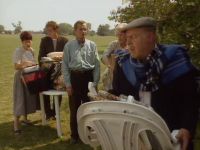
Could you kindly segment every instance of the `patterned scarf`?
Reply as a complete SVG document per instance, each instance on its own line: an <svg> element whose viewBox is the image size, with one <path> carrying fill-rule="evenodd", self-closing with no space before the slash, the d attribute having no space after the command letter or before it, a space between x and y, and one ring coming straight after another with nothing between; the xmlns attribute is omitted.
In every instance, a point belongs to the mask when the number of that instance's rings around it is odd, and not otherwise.
<svg viewBox="0 0 200 150"><path fill-rule="evenodd" d="M194 67L190 61L189 57L187 53L186 49L181 46L177 45L159 45L159 47L157 46L147 58L146 60L145 67L146 72L145 73L145 77L143 81L140 86L140 90L145 91L149 91L153 92L159 89L160 84L167 84L183 74L186 73L192 69L194 69Z"/></svg>
<svg viewBox="0 0 200 150"><path fill-rule="evenodd" d="M175 79L188 72L193 69L194 69L194 67L191 62L185 48L179 45L158 45L147 58L145 62L146 63L143 63L139 62L133 58L131 58L130 54L126 51L121 51L120 55L118 55L118 63L121 67L127 80L137 89L143 91L148 91L153 92L159 89L160 85L166 85L173 81Z"/></svg>
<svg viewBox="0 0 200 150"><path fill-rule="evenodd" d="M140 86L140 90L145 91L154 91L158 90L160 82L160 79L161 73L164 67L164 60L166 60L167 59L162 56L164 56L162 51L157 48L159 47L157 47L152 51L151 55L150 53L146 59L145 68L146 72L145 73L145 78L143 82L142 82Z"/></svg>

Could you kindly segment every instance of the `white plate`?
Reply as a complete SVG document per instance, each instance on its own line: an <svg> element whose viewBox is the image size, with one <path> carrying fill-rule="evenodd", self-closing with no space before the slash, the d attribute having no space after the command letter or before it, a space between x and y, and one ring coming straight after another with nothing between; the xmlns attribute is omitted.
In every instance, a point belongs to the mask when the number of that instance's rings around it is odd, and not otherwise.
<svg viewBox="0 0 200 150"><path fill-rule="evenodd" d="M51 52L47 54L47 57L49 57L53 59L56 58L62 58L63 56L63 52Z"/></svg>

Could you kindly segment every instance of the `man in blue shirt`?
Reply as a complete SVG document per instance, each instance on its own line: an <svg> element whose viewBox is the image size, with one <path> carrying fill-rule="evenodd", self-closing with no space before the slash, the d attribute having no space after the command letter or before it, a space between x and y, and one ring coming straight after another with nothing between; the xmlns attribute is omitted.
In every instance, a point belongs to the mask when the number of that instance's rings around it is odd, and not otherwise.
<svg viewBox="0 0 200 150"><path fill-rule="evenodd" d="M77 129L77 120L76 116L78 107L82 104L82 103L90 101L87 95L88 91L88 82L93 82L95 87L97 87L100 77L100 65L98 53L95 43L85 38L88 28L87 29L87 24L85 21L79 20L81 21L77 21L74 25L74 32L76 39L73 40L67 43L64 48L64 53L62 66L63 70L64 80L66 87L67 92L69 96L70 118L71 138L71 142L76 144L79 137Z"/></svg>

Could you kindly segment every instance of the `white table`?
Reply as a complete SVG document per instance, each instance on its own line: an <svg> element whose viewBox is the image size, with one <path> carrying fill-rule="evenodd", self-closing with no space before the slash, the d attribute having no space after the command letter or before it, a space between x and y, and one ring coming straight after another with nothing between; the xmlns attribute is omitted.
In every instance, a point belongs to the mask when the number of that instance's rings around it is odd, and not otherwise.
<svg viewBox="0 0 200 150"><path fill-rule="evenodd" d="M60 138L62 135L61 126L60 115L59 100L59 96L62 96L68 94L64 91L50 90L46 91L44 91L40 93L40 103L41 111L42 121L42 125L46 125L46 119L45 115L44 100L43 95L47 95L52 96L55 104L56 121L57 133L57 134Z"/></svg>

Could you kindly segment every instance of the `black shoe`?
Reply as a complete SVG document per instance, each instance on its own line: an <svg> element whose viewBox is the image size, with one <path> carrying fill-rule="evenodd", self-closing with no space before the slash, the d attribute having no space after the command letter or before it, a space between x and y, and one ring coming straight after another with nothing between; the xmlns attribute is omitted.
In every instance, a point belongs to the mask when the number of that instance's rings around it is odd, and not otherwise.
<svg viewBox="0 0 200 150"><path fill-rule="evenodd" d="M51 116L46 116L46 120L50 120Z"/></svg>
<svg viewBox="0 0 200 150"><path fill-rule="evenodd" d="M21 134L23 132L19 129L15 130L14 129L14 133L16 136Z"/></svg>
<svg viewBox="0 0 200 150"><path fill-rule="evenodd" d="M56 120L56 117L54 116L48 116L47 115L46 120Z"/></svg>
<svg viewBox="0 0 200 150"><path fill-rule="evenodd" d="M22 125L27 126L33 126L33 122L32 124L29 120L22 120L21 123Z"/></svg>
<svg viewBox="0 0 200 150"><path fill-rule="evenodd" d="M51 117L52 120L56 120L56 117L54 116Z"/></svg>
<svg viewBox="0 0 200 150"><path fill-rule="evenodd" d="M56 120L55 113L56 112L52 111L48 113L46 113L46 120Z"/></svg>
<svg viewBox="0 0 200 150"><path fill-rule="evenodd" d="M70 140L70 144L76 144L80 141L78 139L72 138Z"/></svg>

